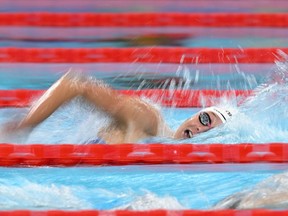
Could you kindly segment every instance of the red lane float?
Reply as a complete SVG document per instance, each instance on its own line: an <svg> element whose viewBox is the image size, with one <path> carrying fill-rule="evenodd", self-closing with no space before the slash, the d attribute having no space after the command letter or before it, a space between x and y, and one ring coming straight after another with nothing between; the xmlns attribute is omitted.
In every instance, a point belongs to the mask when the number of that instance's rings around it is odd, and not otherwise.
<svg viewBox="0 0 288 216"><path fill-rule="evenodd" d="M99 165L118 165L141 164L170 164L174 163L179 164L208 163L242 163L265 162L278 162L276 163L288 162L288 143L280 143L258 144L244 143L242 144L136 144L104 145L96 144L82 145L62 144L54 145L32 144L28 145L0 144L0 166L54 166Z"/></svg>
<svg viewBox="0 0 288 216"><path fill-rule="evenodd" d="M99 62L132 63L138 62L143 63L189 63L187 64L196 63L273 63L277 60L285 60L283 56L279 55L279 50L281 50L285 53L288 53L288 48L245 48L241 49L237 48L196 48L174 47L155 47L133 48L15 48L9 47L7 48L0 48L0 62L6 62L10 63L14 62L31 63L31 62L38 63L95 63Z"/></svg>
<svg viewBox="0 0 288 216"><path fill-rule="evenodd" d="M214 210L216 211L208 210L167 210L161 209L159 210L138 211L120 210L109 211L107 210L81 210L77 211L53 210L42 211L30 210L20 210L4 211L0 211L0 214L4 216L64 216L148 216L146 215L153 216L203 216L248 216L246 215L253 216L269 216L273 215L282 216L288 216L288 210L277 210L261 209L239 210Z"/></svg>
<svg viewBox="0 0 288 216"><path fill-rule="evenodd" d="M161 104L162 106L175 107L196 107L211 106L217 104L221 99L225 98L233 100L241 101L248 96L252 94L252 90L187 90L178 90L156 89L145 89L141 90L115 90L122 94L140 97L144 97L148 98L157 103ZM32 102L43 94L45 90L37 90L19 89L17 90L0 90L0 107L25 107L30 106Z"/></svg>
<svg viewBox="0 0 288 216"><path fill-rule="evenodd" d="M288 13L205 13L62 13L40 12L32 13L0 13L0 26L15 26L60 27L119 27L133 27L140 26L144 27L175 26L194 26L217 27L288 27Z"/></svg>

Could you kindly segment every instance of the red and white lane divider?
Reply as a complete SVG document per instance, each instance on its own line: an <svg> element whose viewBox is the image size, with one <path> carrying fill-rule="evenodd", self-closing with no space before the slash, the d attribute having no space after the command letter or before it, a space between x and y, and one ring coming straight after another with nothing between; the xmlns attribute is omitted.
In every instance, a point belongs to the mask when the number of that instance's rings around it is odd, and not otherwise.
<svg viewBox="0 0 288 216"><path fill-rule="evenodd" d="M54 210L41 211L31 210L24 210L4 211L0 211L1 216L148 216L146 215L153 216L202 216L248 216L246 215L253 216L269 216L273 215L282 216L287 216L288 212L287 210L275 210L261 209L239 210L218 210L214 211L204 210L167 210L162 209L158 210L140 211L119 210L115 211L95 210L82 210L76 211Z"/></svg>
<svg viewBox="0 0 288 216"><path fill-rule="evenodd" d="M83 145L61 144L54 145L32 144L23 145L9 144L0 144L0 166L65 166L88 165L119 165L142 164L172 164L215 163L243 163L266 162L274 162L281 163L288 162L288 143L278 143L256 144L249 143L235 144L159 144L129 144L111 145L95 144Z"/></svg>
<svg viewBox="0 0 288 216"><path fill-rule="evenodd" d="M136 13L138 12L130 13L63 13L43 12L21 13L0 13L0 26L13 26L54 27L113 27L117 26L124 27L155 27L164 26L162 27L177 26L226 27L288 27L288 13Z"/></svg>

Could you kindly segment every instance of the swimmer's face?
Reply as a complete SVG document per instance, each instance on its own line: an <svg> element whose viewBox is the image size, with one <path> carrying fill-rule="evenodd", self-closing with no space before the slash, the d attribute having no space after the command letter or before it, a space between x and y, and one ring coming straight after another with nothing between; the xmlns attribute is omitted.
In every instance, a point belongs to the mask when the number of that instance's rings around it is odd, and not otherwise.
<svg viewBox="0 0 288 216"><path fill-rule="evenodd" d="M184 139L191 138L200 133L201 133L205 132L222 124L222 122L220 118L214 113L209 111L205 112L200 112L185 121L177 130L174 135L174 138L179 139Z"/></svg>

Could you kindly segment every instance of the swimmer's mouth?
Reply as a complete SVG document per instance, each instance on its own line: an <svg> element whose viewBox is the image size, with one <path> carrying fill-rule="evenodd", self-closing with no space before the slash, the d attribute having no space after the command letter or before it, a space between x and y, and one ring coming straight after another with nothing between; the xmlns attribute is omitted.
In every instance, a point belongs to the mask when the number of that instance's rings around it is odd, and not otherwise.
<svg viewBox="0 0 288 216"><path fill-rule="evenodd" d="M184 131L184 134L185 138L192 138L193 136L193 134L191 130L187 129Z"/></svg>

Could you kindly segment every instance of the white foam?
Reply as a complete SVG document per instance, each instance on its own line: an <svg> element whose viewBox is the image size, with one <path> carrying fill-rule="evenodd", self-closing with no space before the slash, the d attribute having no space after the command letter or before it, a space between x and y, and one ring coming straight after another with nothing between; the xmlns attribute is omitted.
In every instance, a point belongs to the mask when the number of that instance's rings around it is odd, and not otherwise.
<svg viewBox="0 0 288 216"><path fill-rule="evenodd" d="M0 184L0 209L20 209L24 207L32 209L70 209L68 210L77 209L86 209L91 208L91 204L85 201L78 197L75 193L76 189L72 186L68 186L51 184L40 184L28 181L21 179L25 182L17 185Z"/></svg>
<svg viewBox="0 0 288 216"><path fill-rule="evenodd" d="M146 210L161 209L178 210L185 209L185 207L179 203L179 202L175 197L167 195L165 196L159 196L151 192L147 191L144 195L140 196L137 196L133 201L128 204L125 205L118 208L117 209L137 210Z"/></svg>
<svg viewBox="0 0 288 216"><path fill-rule="evenodd" d="M228 208L232 206L237 209L250 209L261 208L284 209L288 209L288 173L286 172L280 174L274 175L257 184L257 185L249 189L244 190L234 194L221 201L215 205L213 209L223 209Z"/></svg>

